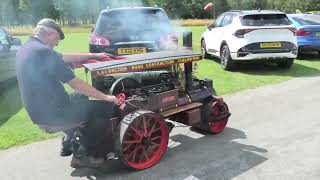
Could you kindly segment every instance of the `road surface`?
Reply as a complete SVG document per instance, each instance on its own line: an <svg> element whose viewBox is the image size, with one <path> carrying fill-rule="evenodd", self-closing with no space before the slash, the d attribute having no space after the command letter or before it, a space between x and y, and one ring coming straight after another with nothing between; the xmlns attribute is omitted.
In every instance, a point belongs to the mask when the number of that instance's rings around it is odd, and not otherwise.
<svg viewBox="0 0 320 180"><path fill-rule="evenodd" d="M79 169L75 170L69 167L70 158L63 158L58 156L60 147L60 138L36 143L3 151L0 151L0 177L4 180L56 180L89 179L96 179L103 180L107 179L118 180L151 180L155 179L192 180L204 179L211 180L217 179L254 180L286 179L291 180L316 180L320 179L320 102L320 77L304 77L291 80L283 83L245 91L225 97L232 113L228 126L223 133L216 135L203 134L191 131L189 127L176 127L171 134L169 147L163 159L155 166L150 169L142 171L132 171L125 169L118 160L108 161L100 170L86 169Z"/></svg>

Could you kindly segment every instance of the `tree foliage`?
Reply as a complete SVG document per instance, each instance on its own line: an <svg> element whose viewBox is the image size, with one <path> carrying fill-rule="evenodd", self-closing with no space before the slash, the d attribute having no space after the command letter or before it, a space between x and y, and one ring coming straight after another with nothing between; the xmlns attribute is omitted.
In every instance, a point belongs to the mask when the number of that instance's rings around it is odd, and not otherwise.
<svg viewBox="0 0 320 180"><path fill-rule="evenodd" d="M94 23L102 9L109 7L111 8L133 6L157 6L161 7L166 11L170 18L180 18L184 19L193 18L213 18L226 11L232 9L244 10L245 9L271 9L280 10L289 13L293 13L298 9L302 12L320 10L320 0L306 0L302 1L292 0L0 0L0 25L12 25L35 24L40 19L44 17L49 17L54 19L63 24L81 24ZM210 10L204 12L203 8L208 2L213 2L215 7Z"/></svg>

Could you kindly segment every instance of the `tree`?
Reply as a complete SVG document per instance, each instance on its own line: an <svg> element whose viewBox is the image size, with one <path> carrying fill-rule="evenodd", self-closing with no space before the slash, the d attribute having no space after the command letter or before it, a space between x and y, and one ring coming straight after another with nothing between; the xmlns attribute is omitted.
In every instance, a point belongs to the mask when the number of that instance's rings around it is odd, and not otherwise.
<svg viewBox="0 0 320 180"><path fill-rule="evenodd" d="M30 1L32 18L33 24L35 24L41 19L45 17L56 18L57 18L58 14L57 16L58 13L55 9L55 7L53 3L53 0L28 0Z"/></svg>
<svg viewBox="0 0 320 180"><path fill-rule="evenodd" d="M17 18L18 16L18 6L19 2L16 0L1 0L1 6L0 12L1 18L0 18L3 24L6 25L13 25L18 24Z"/></svg>
<svg viewBox="0 0 320 180"><path fill-rule="evenodd" d="M19 18L20 24L32 24L32 17L30 0L19 0L19 7L18 5L19 13Z"/></svg>

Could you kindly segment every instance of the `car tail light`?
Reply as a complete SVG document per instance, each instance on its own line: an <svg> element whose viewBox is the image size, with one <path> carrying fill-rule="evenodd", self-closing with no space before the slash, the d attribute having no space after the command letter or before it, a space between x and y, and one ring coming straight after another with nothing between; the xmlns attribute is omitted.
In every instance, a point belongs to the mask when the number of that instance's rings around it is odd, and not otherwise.
<svg viewBox="0 0 320 180"><path fill-rule="evenodd" d="M296 28L287 28L294 34L295 34L297 30Z"/></svg>
<svg viewBox="0 0 320 180"><path fill-rule="evenodd" d="M310 32L306 31L303 29L299 29L295 31L295 35L298 36L307 36L311 34Z"/></svg>
<svg viewBox="0 0 320 180"><path fill-rule="evenodd" d="M89 37L89 43L94 45L103 46L110 46L110 42L108 38L107 37L99 36L95 36L93 35Z"/></svg>
<svg viewBox="0 0 320 180"><path fill-rule="evenodd" d="M238 30L234 33L232 34L235 36L239 38L243 38L244 36L244 34L246 34L255 30L257 29L240 29Z"/></svg>

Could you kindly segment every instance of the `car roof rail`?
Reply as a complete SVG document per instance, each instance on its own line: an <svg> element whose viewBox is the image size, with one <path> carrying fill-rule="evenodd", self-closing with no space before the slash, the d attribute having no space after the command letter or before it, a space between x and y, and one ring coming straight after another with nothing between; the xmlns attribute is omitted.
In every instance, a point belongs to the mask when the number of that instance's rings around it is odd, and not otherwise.
<svg viewBox="0 0 320 180"><path fill-rule="evenodd" d="M276 14L280 13L283 14L281 13L286 14L282 11L277 9L259 9L255 10L243 10L239 12L245 15L254 13L258 12L259 13L264 13L262 14L267 13L278 13Z"/></svg>
<svg viewBox="0 0 320 180"><path fill-rule="evenodd" d="M281 10L277 9L263 9L263 10L268 11L272 11L283 12Z"/></svg>

